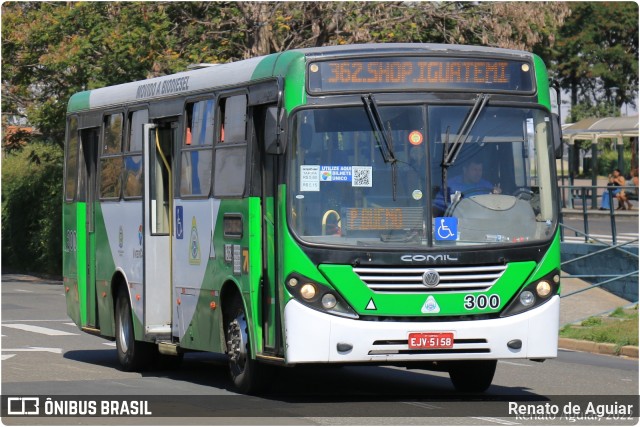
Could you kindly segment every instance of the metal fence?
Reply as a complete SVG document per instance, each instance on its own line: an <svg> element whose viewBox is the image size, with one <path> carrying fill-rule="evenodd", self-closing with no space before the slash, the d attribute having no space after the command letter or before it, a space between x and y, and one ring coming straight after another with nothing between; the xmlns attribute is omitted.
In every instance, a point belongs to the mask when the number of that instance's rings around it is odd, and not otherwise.
<svg viewBox="0 0 640 427"><path fill-rule="evenodd" d="M620 211L616 212L614 190L621 187L599 186L559 186L559 193L561 204L565 211L570 210L573 215L581 215L583 220L583 230L576 229L564 223L562 211L560 215L561 238L564 242L565 233L569 232L584 237L584 243L595 244L590 253L570 259L565 260L560 264L563 272L562 278L575 278L584 280L590 284L586 287L563 295L560 298L565 298L607 285L634 280L636 287L638 282L638 254L628 250L628 246L638 246L638 238L623 242L619 242L616 221ZM596 215L600 217L605 216L609 218L611 237L611 243L598 238L589 233L589 218ZM620 252L623 257L615 257L628 259L628 268L613 274L607 270L607 262L603 262L603 258L607 257L612 252ZM597 274L569 274L566 270L571 270L570 263L582 263L587 259L594 259L588 263L598 266L602 266L602 272ZM604 191L609 192L609 207L604 210L600 209L599 201ZM623 187L628 191L635 190L635 187ZM637 299L631 302L637 303Z"/></svg>

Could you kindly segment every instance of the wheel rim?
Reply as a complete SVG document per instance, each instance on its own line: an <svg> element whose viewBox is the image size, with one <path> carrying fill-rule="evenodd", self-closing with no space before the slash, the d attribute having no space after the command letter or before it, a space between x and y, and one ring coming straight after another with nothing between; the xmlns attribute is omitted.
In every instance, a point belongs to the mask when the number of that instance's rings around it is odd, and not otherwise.
<svg viewBox="0 0 640 427"><path fill-rule="evenodd" d="M130 326L131 322L130 316L128 316L128 310L124 309L119 311L119 328L118 333L120 348L123 353L127 353L129 345L129 341L131 338L131 330Z"/></svg>
<svg viewBox="0 0 640 427"><path fill-rule="evenodd" d="M231 371L234 376L240 375L244 372L248 356L247 354L248 340L245 316L241 313L229 324L228 333L228 353Z"/></svg>

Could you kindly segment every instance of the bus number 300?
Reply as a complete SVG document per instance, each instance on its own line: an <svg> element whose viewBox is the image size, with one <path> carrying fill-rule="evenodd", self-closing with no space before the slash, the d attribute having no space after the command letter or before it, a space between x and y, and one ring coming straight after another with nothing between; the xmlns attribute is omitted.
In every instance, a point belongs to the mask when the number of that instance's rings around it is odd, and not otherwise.
<svg viewBox="0 0 640 427"><path fill-rule="evenodd" d="M497 309L500 305L500 299L499 295L494 294L489 296L483 295L466 295L464 298L464 309L471 310L476 308L482 310L489 308L493 309Z"/></svg>

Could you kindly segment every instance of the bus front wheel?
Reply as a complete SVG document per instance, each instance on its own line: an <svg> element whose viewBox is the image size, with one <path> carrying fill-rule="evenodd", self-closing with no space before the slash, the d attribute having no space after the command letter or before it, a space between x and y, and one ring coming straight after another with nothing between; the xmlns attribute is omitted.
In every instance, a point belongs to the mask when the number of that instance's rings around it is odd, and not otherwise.
<svg viewBox="0 0 640 427"><path fill-rule="evenodd" d="M484 392L490 387L495 373L497 362L496 360L472 360L468 361L462 361L452 362L449 368L449 376L456 390L462 392Z"/></svg>
<svg viewBox="0 0 640 427"><path fill-rule="evenodd" d="M136 371L150 365L154 362L154 347L151 343L136 341L134 334L132 313L127 291L122 288L118 294L116 304L116 344L119 362L124 371Z"/></svg>
<svg viewBox="0 0 640 427"><path fill-rule="evenodd" d="M231 378L234 384L239 391L246 394L256 393L263 390L267 384L267 380L266 371L268 368L251 357L251 349L249 339L249 334L247 320L242 304L237 300L232 303L232 308L229 313L226 323L227 345L227 354L229 358L229 366Z"/></svg>

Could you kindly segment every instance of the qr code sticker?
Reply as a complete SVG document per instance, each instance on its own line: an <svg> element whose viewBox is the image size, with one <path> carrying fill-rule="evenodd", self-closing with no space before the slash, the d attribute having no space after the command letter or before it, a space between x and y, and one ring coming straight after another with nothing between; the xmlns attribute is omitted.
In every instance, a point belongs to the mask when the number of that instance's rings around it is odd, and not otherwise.
<svg viewBox="0 0 640 427"><path fill-rule="evenodd" d="M372 187L372 166L352 166L352 187Z"/></svg>

